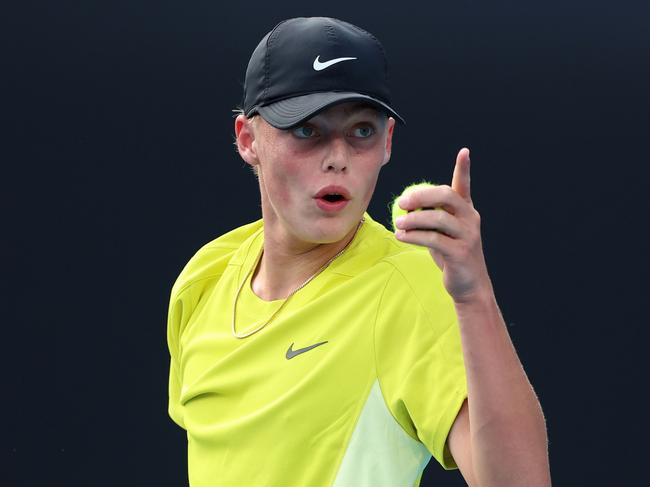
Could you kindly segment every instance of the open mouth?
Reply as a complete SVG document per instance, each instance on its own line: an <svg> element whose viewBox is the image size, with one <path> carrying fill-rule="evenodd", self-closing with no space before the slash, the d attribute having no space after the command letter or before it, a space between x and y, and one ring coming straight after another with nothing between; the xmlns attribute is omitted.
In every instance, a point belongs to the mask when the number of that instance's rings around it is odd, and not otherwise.
<svg viewBox="0 0 650 487"><path fill-rule="evenodd" d="M335 202L340 201L344 199L342 195L338 194L327 194L322 197L322 199L324 199L329 202Z"/></svg>

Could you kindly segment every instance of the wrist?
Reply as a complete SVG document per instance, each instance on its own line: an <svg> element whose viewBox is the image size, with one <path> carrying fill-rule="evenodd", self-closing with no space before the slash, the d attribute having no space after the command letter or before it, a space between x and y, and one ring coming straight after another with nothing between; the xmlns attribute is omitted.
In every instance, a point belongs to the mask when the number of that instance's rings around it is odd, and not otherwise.
<svg viewBox="0 0 650 487"><path fill-rule="evenodd" d="M500 317L501 314L491 285L486 285L470 295L463 297L462 299L454 300L454 304L458 318L471 318L475 319L480 317L484 320L491 316Z"/></svg>
<svg viewBox="0 0 650 487"><path fill-rule="evenodd" d="M495 300L493 288L490 280L488 278L472 292L462 296L454 297L452 296L454 303L457 308L479 308L488 306Z"/></svg>

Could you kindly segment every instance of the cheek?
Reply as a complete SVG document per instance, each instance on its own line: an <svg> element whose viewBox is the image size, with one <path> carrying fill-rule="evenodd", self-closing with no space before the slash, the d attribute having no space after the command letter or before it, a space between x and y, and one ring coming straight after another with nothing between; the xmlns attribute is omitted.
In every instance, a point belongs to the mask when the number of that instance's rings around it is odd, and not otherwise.
<svg viewBox="0 0 650 487"><path fill-rule="evenodd" d="M371 172L372 175L368 177L365 198L366 202L369 202L375 190L377 181L378 179L378 173L376 169L376 167L372 173Z"/></svg>
<svg viewBox="0 0 650 487"><path fill-rule="evenodd" d="M273 200L277 203L283 206L288 206L292 205L293 201L292 195L290 191L290 186L288 182L285 181L280 183L274 188L273 193Z"/></svg>
<svg viewBox="0 0 650 487"><path fill-rule="evenodd" d="M264 143L259 145L258 152L261 163L265 188L267 197L273 206L278 206L285 207L292 204L292 194L291 189L295 183L293 180L294 164L284 162L292 159L285 154L280 142L271 134L265 134Z"/></svg>
<svg viewBox="0 0 650 487"><path fill-rule="evenodd" d="M381 169L383 167L378 159L375 157L365 163L363 182L364 180L363 194L364 204L368 204L373 196Z"/></svg>
<svg viewBox="0 0 650 487"><path fill-rule="evenodd" d="M307 188L306 181L301 180L298 164L292 163L286 163L279 160L276 160L273 166L272 183L270 190L272 194L271 198L275 203L286 207L298 204L300 200L302 188Z"/></svg>

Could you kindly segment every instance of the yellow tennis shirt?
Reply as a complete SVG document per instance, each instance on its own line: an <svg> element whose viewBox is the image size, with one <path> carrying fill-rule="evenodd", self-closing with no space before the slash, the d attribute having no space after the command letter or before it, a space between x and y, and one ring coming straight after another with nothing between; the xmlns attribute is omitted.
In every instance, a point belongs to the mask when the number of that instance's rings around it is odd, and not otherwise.
<svg viewBox="0 0 650 487"><path fill-rule="evenodd" d="M467 393L467 388L457 318L452 300L442 284L442 275L426 248L400 242L382 225L365 213L366 220L345 252L292 297L270 324L248 338L236 339L231 331L235 293L253 265L264 240L263 220L244 225L204 245L189 261L173 286L169 308L167 337L171 359L169 381L169 416L187 432L190 487L260 486L409 487L419 485L422 471L432 456L447 469L457 468L446 446L447 435ZM264 301L252 292L249 275L237 302L236 331L245 332L268 320L284 300Z"/></svg>

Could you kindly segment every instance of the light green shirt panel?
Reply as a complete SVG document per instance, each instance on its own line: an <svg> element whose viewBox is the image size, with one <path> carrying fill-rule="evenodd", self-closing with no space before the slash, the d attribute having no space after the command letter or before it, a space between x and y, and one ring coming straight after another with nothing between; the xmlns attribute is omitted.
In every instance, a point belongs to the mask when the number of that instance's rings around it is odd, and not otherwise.
<svg viewBox="0 0 650 487"><path fill-rule="evenodd" d="M387 408L381 393L378 381L375 380L352 435L335 481L332 487L414 487L431 456L425 445L410 437L395 420Z"/></svg>

